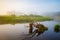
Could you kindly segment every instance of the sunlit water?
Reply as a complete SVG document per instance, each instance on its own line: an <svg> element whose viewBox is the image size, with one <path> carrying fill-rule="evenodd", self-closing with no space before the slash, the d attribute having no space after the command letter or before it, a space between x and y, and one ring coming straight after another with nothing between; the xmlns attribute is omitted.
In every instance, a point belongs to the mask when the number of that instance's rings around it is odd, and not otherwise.
<svg viewBox="0 0 60 40"><path fill-rule="evenodd" d="M48 27L48 30L43 33L41 35L38 36L35 36L31 38L28 38L29 36L28 34L29 34L29 27L27 27L29 25L28 23L24 23L24 24L15 24L15 25L12 25L12 24L2 24L2 25L0 25L0 40L23 40L24 39L24 40L60 40L60 32L57 33L54 31L54 27L56 24L60 24L60 21L44 21L44 22L38 22L46 26L46 27ZM27 38L26 38L27 37Z"/></svg>

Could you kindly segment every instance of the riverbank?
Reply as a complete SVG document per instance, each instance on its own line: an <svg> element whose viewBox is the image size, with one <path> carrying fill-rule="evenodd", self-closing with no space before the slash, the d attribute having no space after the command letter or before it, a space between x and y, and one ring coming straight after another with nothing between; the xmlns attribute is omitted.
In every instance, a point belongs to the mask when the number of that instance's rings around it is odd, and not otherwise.
<svg viewBox="0 0 60 40"><path fill-rule="evenodd" d="M53 19L47 16L34 15L22 15L18 16L12 15L10 16L0 16L0 24L9 24L22 23L26 23L32 21L36 21L34 22L40 21L44 21L53 20Z"/></svg>

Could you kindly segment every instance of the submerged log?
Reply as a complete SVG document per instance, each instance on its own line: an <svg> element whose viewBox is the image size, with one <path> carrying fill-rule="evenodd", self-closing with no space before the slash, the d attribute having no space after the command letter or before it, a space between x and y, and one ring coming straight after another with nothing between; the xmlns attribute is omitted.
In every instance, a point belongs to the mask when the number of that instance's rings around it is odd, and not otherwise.
<svg viewBox="0 0 60 40"><path fill-rule="evenodd" d="M36 33L38 33L38 35L39 35L45 31L49 29L48 28L41 24L37 24L36 27L37 28Z"/></svg>
<svg viewBox="0 0 60 40"><path fill-rule="evenodd" d="M37 24L38 31L45 30L49 29L48 28L41 24Z"/></svg>
<svg viewBox="0 0 60 40"><path fill-rule="evenodd" d="M38 34L39 35L45 31L49 29L42 24L38 24L34 25L37 29L35 31L34 29L34 33L33 31L33 22L30 22L29 27L29 33L32 34L33 33L33 35L31 36L34 36L37 32Z"/></svg>

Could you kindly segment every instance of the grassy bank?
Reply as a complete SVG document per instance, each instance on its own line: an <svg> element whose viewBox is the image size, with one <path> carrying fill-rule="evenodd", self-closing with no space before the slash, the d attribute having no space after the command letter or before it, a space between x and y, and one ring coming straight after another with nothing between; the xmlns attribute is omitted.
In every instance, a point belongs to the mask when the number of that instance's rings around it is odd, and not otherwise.
<svg viewBox="0 0 60 40"><path fill-rule="evenodd" d="M46 16L33 15L23 15L19 16L11 15L13 16L9 15L11 16L0 16L0 24L11 23L23 23L33 21L43 21L52 20L50 17Z"/></svg>

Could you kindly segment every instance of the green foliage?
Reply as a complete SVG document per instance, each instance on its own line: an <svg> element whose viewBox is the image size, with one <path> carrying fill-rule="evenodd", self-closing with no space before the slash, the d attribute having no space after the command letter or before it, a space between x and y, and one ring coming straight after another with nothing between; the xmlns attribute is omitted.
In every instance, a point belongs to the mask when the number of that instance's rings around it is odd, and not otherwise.
<svg viewBox="0 0 60 40"><path fill-rule="evenodd" d="M3 23L1 24L6 23L21 23L33 21L41 21L52 20L50 17L45 17L37 15L24 15L18 16L12 15L10 16L0 16L0 24Z"/></svg>
<svg viewBox="0 0 60 40"><path fill-rule="evenodd" d="M54 31L57 32L59 32L60 30L60 25L56 24L58 25L55 25Z"/></svg>
<svg viewBox="0 0 60 40"><path fill-rule="evenodd" d="M58 25L55 25L55 29L56 28L60 27L60 25L56 24Z"/></svg>

